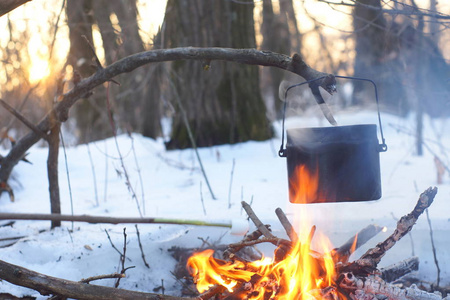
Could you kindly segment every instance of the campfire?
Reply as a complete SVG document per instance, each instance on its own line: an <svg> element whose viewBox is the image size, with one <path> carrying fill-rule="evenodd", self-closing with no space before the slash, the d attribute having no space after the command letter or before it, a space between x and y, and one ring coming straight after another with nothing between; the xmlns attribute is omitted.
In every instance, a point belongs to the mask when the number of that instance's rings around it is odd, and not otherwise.
<svg viewBox="0 0 450 300"><path fill-rule="evenodd" d="M293 299L304 300L355 299L442 299L442 297L412 287L402 289L389 282L417 268L418 264L417 258L406 260L381 271L377 266L384 254L411 229L422 212L430 206L438 189L430 188L421 194L413 211L399 220L396 229L387 239L368 251L355 261L349 261L350 254L383 229L372 224L363 229L346 243L338 248L333 248L326 237L315 234L316 226L308 227L306 233L302 231L297 234L281 209L277 208L276 213L290 240L274 236L270 230L270 226L262 223L247 203L242 202L243 207L258 229L247 235L241 242L228 245L221 258L214 257L214 251L210 249L195 253L188 259L187 267L194 280L201 299L205 300L210 298L223 299ZM252 260L245 259L239 255L239 251L262 243L270 243L276 246L273 256Z"/></svg>

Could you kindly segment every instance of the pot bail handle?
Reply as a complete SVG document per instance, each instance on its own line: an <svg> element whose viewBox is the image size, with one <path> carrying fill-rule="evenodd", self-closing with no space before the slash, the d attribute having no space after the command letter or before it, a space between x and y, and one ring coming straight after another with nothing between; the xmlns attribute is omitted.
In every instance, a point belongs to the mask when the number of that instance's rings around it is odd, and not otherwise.
<svg viewBox="0 0 450 300"><path fill-rule="evenodd" d="M374 86L375 96L377 107L378 123L379 121L381 139L382 143L378 145L378 152L386 152L388 148L387 144L386 144L383 132L379 105L378 92L377 87L374 81L370 79L354 77L347 76L343 76L335 75L334 77L338 78L354 80L365 81L370 82ZM284 147L285 133L285 118L287 103L287 95L290 89L300 86L304 84L311 83L323 79L328 76L322 76L317 78L289 86L286 90L284 96L283 114L282 125L282 139L280 148L278 152L279 157L287 157L286 150Z"/></svg>
<svg viewBox="0 0 450 300"><path fill-rule="evenodd" d="M348 79L352 80L356 80L370 82L374 87L375 97L377 108L377 113L380 130L381 139L382 143L378 145L378 151L381 152L386 152L388 148L387 144L386 144L383 132L379 103L378 92L377 87L374 81L370 79L354 77L347 76L343 76L335 75L336 78Z"/></svg>

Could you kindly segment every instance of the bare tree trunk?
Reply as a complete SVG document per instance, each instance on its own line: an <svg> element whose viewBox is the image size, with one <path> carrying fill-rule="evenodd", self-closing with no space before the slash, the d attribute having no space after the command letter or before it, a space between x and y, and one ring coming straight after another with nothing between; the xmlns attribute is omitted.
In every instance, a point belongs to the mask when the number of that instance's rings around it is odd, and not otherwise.
<svg viewBox="0 0 450 300"><path fill-rule="evenodd" d="M353 11L353 23L356 39L356 46L355 44L356 55L354 65L354 76L359 77L369 78L373 80L377 83L380 96L384 104L391 108L392 111L403 115L408 112L408 106L402 79L402 74L404 70L403 64L397 59L399 50L398 48L399 40L397 34L391 34L390 29L382 12L371 7L381 8L380 0L358 0ZM373 92L367 89L368 86L361 82L354 82L353 104L373 103Z"/></svg>
<svg viewBox="0 0 450 300"><path fill-rule="evenodd" d="M84 35L91 42L93 42L92 33L92 26L94 22L93 15L93 0L67 0L66 12L69 26L70 50L68 58L68 62L73 68L74 72L77 72L83 78L88 77L96 71L92 64L92 52L83 37ZM74 108L74 113L76 120L76 124L78 131L78 142L82 143L105 138L111 136L111 130L106 115L105 94L104 89L99 91L89 99L84 99L78 103ZM107 10L107 6L103 9Z"/></svg>
<svg viewBox="0 0 450 300"><path fill-rule="evenodd" d="M210 65L206 60L203 65L196 62L177 62L172 64L170 71L170 79L172 83L173 91L168 98L180 97L198 147L240 142L250 140L264 140L270 137L271 133L266 116L266 110L259 89L259 79L258 68L253 66L232 65L221 62L215 62ZM164 47L189 46L206 46L244 48L252 48L256 47L253 16L253 6L251 2L245 5L226 1L211 1L189 0L176 1L168 0L163 34L166 38ZM167 148L184 148L191 147L186 127L181 117L181 112L174 114L171 138ZM245 103L240 100L245 99Z"/></svg>

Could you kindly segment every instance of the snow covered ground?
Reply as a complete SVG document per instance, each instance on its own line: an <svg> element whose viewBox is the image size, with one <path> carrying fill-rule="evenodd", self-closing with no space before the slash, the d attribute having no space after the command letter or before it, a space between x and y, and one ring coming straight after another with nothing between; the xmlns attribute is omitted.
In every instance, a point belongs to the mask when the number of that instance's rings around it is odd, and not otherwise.
<svg viewBox="0 0 450 300"><path fill-rule="evenodd" d="M213 200L200 170L193 150L166 151L161 140L155 141L136 134L118 136L118 144L141 210L149 217L193 219L225 222L246 217L240 206L242 200L250 202L257 215L266 223L271 224L277 236L285 236L274 211L279 206L292 218L297 210L306 211L318 229L328 235L334 246L339 246L359 230L370 224L386 226L388 231L377 236L354 254L354 259L393 232L397 219L412 211L420 193L430 186L436 186L436 169L432 154L425 149L424 157L414 156L414 138L396 129L414 132L414 117L403 119L383 114L383 125L389 150L381 155L383 198L371 202L300 205L289 203L286 164L285 159L276 156L281 142L278 137L266 142L254 142L205 148L199 150L210 184L217 200ZM119 254L111 247L105 229L118 249L123 248L123 230L125 226L128 237L126 266L136 266L126 272L127 277L121 280L120 288L151 292L163 282L167 294L177 295L180 286L171 273L176 262L166 250L173 246L194 247L202 244L201 238L213 242L228 243L240 240L239 236L230 235L226 228L149 224L138 225L144 250L150 269L144 266L138 244L135 226L63 222L63 227L49 231L50 221L16 221L12 226L0 227L0 239L19 236L25 236L13 245L0 249L1 259L45 274L76 281L92 276L119 272ZM66 148L73 203L73 213L122 217L139 217L138 206L128 190L114 139ZM12 204L5 193L0 199L0 211L22 213L50 213L46 168L47 149L36 146L30 150L28 158L33 164L20 163L15 169L12 185L16 193L16 201ZM407 236L383 257L382 267L416 254L420 259L420 277L431 282L436 281L436 271L426 216L422 215L412 232L411 237ZM446 173L434 202L429 210L441 273L441 283L450 284L450 178ZM446 162L450 147L449 120L426 121L425 128L426 143ZM377 123L376 114L371 111L358 112L348 111L337 115L339 124ZM72 213L64 156L61 148L59 170L63 214ZM2 281L0 285L0 292L22 295L40 296L36 291L18 287ZM312 127L323 125L322 118L304 117L287 121L288 126ZM115 280L102 280L94 283L113 286ZM280 124L275 124L276 131L280 132Z"/></svg>

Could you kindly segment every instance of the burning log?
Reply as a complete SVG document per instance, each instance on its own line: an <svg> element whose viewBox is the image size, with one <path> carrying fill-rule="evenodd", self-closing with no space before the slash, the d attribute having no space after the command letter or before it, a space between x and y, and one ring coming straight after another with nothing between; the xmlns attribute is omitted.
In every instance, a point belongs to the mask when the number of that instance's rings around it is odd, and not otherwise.
<svg viewBox="0 0 450 300"><path fill-rule="evenodd" d="M241 242L229 245L224 254L225 261L214 258L212 249L192 255L188 261L188 267L201 294L199 297L204 300L215 297L217 299L262 299L337 300L368 300L372 299L405 300L427 300L442 299L441 296L423 291L414 286L407 288L400 288L388 282L418 268L418 258L413 258L379 271L377 266L384 254L411 229L424 210L432 204L437 188L430 188L421 194L418 203L412 212L400 219L393 234L353 262L348 262L349 257L355 250L381 231L381 227L371 225L365 228L340 247L333 249L324 246L321 253L310 248L315 231L314 225L308 236L302 241L280 208L275 211L290 240L279 238L273 235L269 226L262 223L248 204L243 202L243 207L258 229L244 238ZM262 243L271 243L277 246L273 259L265 258L254 261L247 261L239 257L237 253L241 249Z"/></svg>

